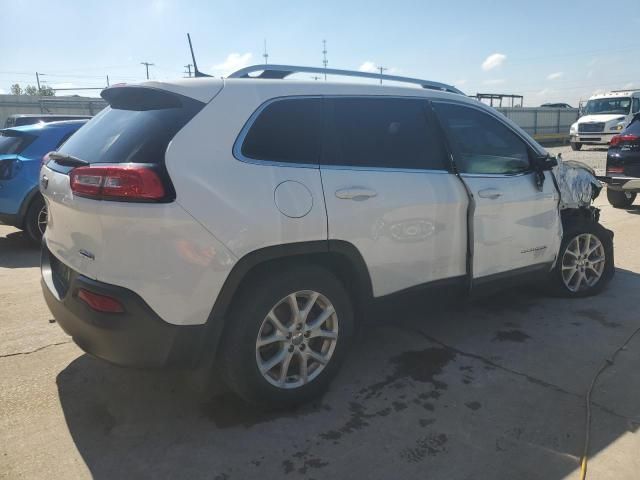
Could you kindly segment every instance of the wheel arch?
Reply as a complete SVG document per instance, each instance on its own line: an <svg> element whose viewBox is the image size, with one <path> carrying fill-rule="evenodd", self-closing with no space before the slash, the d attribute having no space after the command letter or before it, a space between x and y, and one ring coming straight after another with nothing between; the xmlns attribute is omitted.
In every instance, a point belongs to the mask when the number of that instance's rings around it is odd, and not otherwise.
<svg viewBox="0 0 640 480"><path fill-rule="evenodd" d="M243 287L259 275L275 269L301 265L305 263L320 266L329 270L339 278L353 299L355 314L362 313L373 297L373 291L370 275L364 259L357 248L349 242L337 240L288 243L261 248L242 257L234 266L228 276L218 296L206 323L206 333L203 348L209 354L215 355L224 332L226 320L229 312Z"/></svg>
<svg viewBox="0 0 640 480"><path fill-rule="evenodd" d="M24 228L28 209L36 197L41 194L38 186L35 186L26 194L21 204L17 214L18 218L19 228Z"/></svg>

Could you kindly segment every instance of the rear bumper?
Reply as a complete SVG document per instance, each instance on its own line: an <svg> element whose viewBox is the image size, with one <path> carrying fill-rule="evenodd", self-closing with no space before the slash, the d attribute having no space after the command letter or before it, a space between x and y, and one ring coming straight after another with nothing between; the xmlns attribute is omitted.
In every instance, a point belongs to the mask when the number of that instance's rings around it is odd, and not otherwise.
<svg viewBox="0 0 640 480"><path fill-rule="evenodd" d="M118 365L138 367L195 366L202 350L205 325L197 326L176 326L163 321L136 293L124 288L92 280L70 269L66 273L63 279L52 265L56 260L43 243L41 266L42 276L42 288L46 302L57 322L82 350L94 356ZM94 310L77 297L79 288L117 299L124 306L124 313L105 313Z"/></svg>
<svg viewBox="0 0 640 480"><path fill-rule="evenodd" d="M619 191L640 192L640 178L632 177L620 176L616 177L608 176L598 176L597 179L607 184L607 188Z"/></svg>

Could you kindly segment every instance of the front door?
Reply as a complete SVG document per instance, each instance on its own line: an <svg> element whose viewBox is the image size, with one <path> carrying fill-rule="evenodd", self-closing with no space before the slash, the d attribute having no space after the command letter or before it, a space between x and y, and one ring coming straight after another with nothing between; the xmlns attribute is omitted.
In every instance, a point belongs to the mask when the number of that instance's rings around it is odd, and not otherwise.
<svg viewBox="0 0 640 480"><path fill-rule="evenodd" d="M475 107L453 103L437 102L435 108L447 134L457 168L474 199L473 224L473 277L478 278L513 270L552 263L559 249L561 238L561 227L558 206L558 194L549 171L544 173L546 177L541 189L537 184L536 175L531 166L531 149L522 138L496 117Z"/></svg>

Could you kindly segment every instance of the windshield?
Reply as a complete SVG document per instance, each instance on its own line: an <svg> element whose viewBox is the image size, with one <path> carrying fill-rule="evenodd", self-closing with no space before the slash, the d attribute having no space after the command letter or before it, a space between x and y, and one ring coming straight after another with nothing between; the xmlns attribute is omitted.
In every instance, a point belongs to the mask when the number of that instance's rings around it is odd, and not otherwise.
<svg viewBox="0 0 640 480"><path fill-rule="evenodd" d="M627 97L616 97L612 98L605 98L589 100L585 108L584 115L621 114L625 115L629 114L631 105L631 98Z"/></svg>
<svg viewBox="0 0 640 480"><path fill-rule="evenodd" d="M0 155L9 154L19 154L32 142L33 137L26 135L21 135L14 132L0 132Z"/></svg>

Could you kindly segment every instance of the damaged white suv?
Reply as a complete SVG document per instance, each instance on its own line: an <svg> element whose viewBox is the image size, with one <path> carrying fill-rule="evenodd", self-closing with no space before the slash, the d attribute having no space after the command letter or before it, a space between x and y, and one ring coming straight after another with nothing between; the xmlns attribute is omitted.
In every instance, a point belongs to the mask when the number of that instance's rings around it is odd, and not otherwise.
<svg viewBox="0 0 640 480"><path fill-rule="evenodd" d="M600 186L588 171L557 163L533 139L499 113L441 83L383 75L383 79L416 84L424 88L284 80L288 74L315 69L272 65L257 78L247 75L264 67L245 68L226 79L195 79L116 86L101 92L109 105L53 154L41 169L40 187L49 208L49 222L43 242L42 273L44 296L59 325L88 353L120 365L143 366L180 365L192 367L210 362L222 371L230 387L250 403L270 407L290 406L318 395L326 388L348 350L356 325L381 298L419 288L460 286L463 292L476 292L495 285L537 280L566 296L586 296L600 291L614 274L612 234L598 223L597 210L589 205ZM381 78L367 73L329 70L331 74Z"/></svg>

